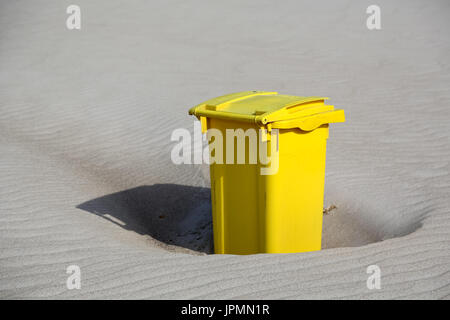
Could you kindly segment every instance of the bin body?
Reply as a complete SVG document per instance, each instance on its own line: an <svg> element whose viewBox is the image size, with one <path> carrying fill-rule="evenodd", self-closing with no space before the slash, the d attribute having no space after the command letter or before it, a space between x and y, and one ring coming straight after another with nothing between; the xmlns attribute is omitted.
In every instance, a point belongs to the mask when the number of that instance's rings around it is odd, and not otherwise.
<svg viewBox="0 0 450 320"><path fill-rule="evenodd" d="M273 143L278 144L278 170L275 174L261 175L261 168L268 167L257 158L257 162L253 164L249 163L250 153L256 151L250 148L250 139L246 139L245 148L245 164L237 164L235 147L234 152L234 163L211 163L210 168L212 212L215 253L226 254L286 253L320 250L321 246L326 149L329 127L328 123L320 123L314 130L306 131L295 127L289 128L285 121L281 121L277 137L270 132L268 141L262 145L258 143L256 148L266 148L270 151ZM253 129L258 132L262 126L255 121L244 121L240 118L234 119L227 115L221 118L209 117L203 119L205 126L209 129L218 129L223 135L223 146L228 145L226 129ZM227 157L225 146L223 152L224 162Z"/></svg>

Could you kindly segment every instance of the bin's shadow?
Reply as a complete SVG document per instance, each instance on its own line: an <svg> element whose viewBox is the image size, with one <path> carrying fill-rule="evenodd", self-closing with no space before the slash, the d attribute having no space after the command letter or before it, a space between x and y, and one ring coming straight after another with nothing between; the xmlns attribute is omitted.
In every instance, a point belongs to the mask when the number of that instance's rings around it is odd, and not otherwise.
<svg viewBox="0 0 450 320"><path fill-rule="evenodd" d="M156 184L149 186L141 186L97 198L80 204L76 207L99 216L124 228L144 235L148 235L164 244L168 247L177 246L204 253L213 253L213 241L210 196L210 188L205 188L171 184Z"/></svg>

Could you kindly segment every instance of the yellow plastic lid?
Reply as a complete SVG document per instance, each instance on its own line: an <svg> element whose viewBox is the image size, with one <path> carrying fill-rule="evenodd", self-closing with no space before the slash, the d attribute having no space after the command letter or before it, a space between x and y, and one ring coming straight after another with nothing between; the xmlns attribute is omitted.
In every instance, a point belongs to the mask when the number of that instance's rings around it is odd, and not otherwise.
<svg viewBox="0 0 450 320"><path fill-rule="evenodd" d="M310 131L326 123L345 122L344 110L334 110L334 106L323 104L327 97L303 97L287 95L282 95L275 92L251 91L246 91L222 96L208 100L190 109L189 114L194 115L202 121L204 117L209 118L216 118L240 121L251 122L261 126L270 125L271 128L289 129L290 128L299 128L305 131Z"/></svg>

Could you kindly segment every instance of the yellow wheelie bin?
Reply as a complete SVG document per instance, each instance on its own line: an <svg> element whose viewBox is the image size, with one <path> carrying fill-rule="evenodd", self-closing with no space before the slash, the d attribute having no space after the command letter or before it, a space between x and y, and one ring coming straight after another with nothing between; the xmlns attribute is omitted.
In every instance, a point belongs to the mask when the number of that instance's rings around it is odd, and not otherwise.
<svg viewBox="0 0 450 320"><path fill-rule="evenodd" d="M201 121L202 131L208 133L209 144L212 212L215 254L289 253L321 250L321 245L326 147L329 123L345 121L344 110L335 110L332 105L325 105L325 97L304 97L279 94L275 92L248 91L225 95L209 100L190 109L189 114L194 115ZM255 132L258 136L255 144Z"/></svg>

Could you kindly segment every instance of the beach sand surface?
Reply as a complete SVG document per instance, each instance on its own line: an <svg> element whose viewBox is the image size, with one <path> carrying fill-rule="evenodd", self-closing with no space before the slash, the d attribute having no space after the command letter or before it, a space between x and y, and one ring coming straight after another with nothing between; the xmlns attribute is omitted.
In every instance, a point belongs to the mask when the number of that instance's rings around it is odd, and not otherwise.
<svg viewBox="0 0 450 320"><path fill-rule="evenodd" d="M0 10L0 298L103 299L446 299L450 297L450 37L450 1L376 1L381 8L382 30L371 31L366 28L366 9L371 3L363 1L290 1L277 4L272 1L253 3L242 1L98 1L76 0L81 9L81 30L66 29L68 1L2 1ZM171 133L179 127L193 131L195 119L187 114L189 108L212 97L247 90L263 90L303 96L328 96L329 103L345 110L347 122L331 125L327 149L325 207L337 206L324 217L323 251L293 254L263 254L243 256L211 254L212 245L209 165L174 165L171 160ZM72 264L81 268L81 290L67 290L67 269ZM381 289L368 290L366 270L372 264L381 269Z"/></svg>

